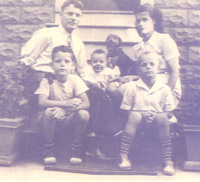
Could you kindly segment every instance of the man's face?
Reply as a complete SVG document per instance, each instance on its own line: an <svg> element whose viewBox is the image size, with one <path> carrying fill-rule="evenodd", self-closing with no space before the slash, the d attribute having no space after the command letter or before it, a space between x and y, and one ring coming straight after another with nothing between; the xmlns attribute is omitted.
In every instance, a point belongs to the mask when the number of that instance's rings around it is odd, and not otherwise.
<svg viewBox="0 0 200 182"><path fill-rule="evenodd" d="M93 55L91 61L91 65L93 69L96 73L101 73L99 72L103 71L106 66L107 62L106 61L106 55L104 54L97 54L97 53Z"/></svg>
<svg viewBox="0 0 200 182"><path fill-rule="evenodd" d="M61 51L56 53L54 59L52 63L52 67L56 76L62 76L60 75L64 76L68 75L73 69L73 62L71 53L67 52L61 52Z"/></svg>
<svg viewBox="0 0 200 182"><path fill-rule="evenodd" d="M66 31L70 33L77 28L80 22L80 18L81 18L82 11L74 6L72 3L71 5L70 5L63 10L60 15L61 19L61 23L63 27L64 27Z"/></svg>
<svg viewBox="0 0 200 182"><path fill-rule="evenodd" d="M158 67L159 61L158 57L153 54L148 54L150 55L142 55L140 58L139 66L140 76L144 78L149 79L154 78L158 72Z"/></svg>

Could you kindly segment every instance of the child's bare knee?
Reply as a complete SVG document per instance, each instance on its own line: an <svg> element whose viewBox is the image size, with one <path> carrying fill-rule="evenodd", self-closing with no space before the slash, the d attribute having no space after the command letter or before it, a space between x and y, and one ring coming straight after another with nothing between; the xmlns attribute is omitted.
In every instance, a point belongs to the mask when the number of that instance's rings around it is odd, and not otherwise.
<svg viewBox="0 0 200 182"><path fill-rule="evenodd" d="M47 108L46 110L45 108L44 115L47 117L52 117L53 115L52 108Z"/></svg>
<svg viewBox="0 0 200 182"><path fill-rule="evenodd" d="M130 112L129 116L129 120L132 124L137 125L139 125L142 121L142 114L138 112L133 111L131 112Z"/></svg>
<svg viewBox="0 0 200 182"><path fill-rule="evenodd" d="M157 114L155 117L155 122L156 120L157 124L161 126L161 125L164 126L168 126L169 125L169 121L166 113L159 113L161 114Z"/></svg>
<svg viewBox="0 0 200 182"><path fill-rule="evenodd" d="M89 112L86 110L79 110L77 113L79 119L82 121L88 122L89 120L89 116L90 118Z"/></svg>
<svg viewBox="0 0 200 182"><path fill-rule="evenodd" d="M116 92L117 92L118 87L116 82L113 82L111 83L107 86L106 91L108 94L112 94Z"/></svg>

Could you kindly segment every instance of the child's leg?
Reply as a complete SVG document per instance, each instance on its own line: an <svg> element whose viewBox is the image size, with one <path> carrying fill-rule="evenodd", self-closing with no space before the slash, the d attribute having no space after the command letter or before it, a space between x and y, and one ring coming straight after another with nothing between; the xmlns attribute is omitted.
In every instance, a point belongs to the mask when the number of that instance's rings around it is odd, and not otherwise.
<svg viewBox="0 0 200 182"><path fill-rule="evenodd" d="M155 120L157 124L158 128L158 131L161 145L162 155L164 162L165 166L166 166L163 171L165 173L163 174L172 175L174 174L174 169L172 159L172 145L170 133L170 123L168 119L168 117L166 113L160 113L155 116Z"/></svg>
<svg viewBox="0 0 200 182"><path fill-rule="evenodd" d="M128 156L130 149L133 143L134 138L138 127L141 123L142 121L142 114L138 112L131 111L128 115L128 120L126 125L124 131L122 138L121 145L120 154L120 158L121 160L119 164L119 167L123 169L130 169L131 167L130 161L129 161L127 156Z"/></svg>
<svg viewBox="0 0 200 182"><path fill-rule="evenodd" d="M39 123L41 127L43 133L44 147L44 162L47 163L56 163L56 160L54 156L54 140L56 125L56 121L54 118L53 120L51 108L47 108L42 114L41 118L38 120L40 120Z"/></svg>
<svg viewBox="0 0 200 182"><path fill-rule="evenodd" d="M84 110L80 110L75 113L71 114L65 121L65 124L69 124L71 122L75 122L75 127L74 132L73 139L71 147L71 155L70 162L73 164L79 164L83 161L82 160L80 157L80 149L82 140L88 123L89 118L89 114L88 111Z"/></svg>

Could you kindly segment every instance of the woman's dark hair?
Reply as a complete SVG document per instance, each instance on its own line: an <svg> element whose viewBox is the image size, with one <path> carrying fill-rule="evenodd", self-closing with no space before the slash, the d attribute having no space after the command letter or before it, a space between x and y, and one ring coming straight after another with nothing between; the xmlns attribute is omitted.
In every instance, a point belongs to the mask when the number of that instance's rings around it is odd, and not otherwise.
<svg viewBox="0 0 200 182"><path fill-rule="evenodd" d="M73 6L81 10L83 9L83 5L81 1L77 0L68 0L66 1L65 1L61 7L61 11L64 11L64 9L72 4L75 5Z"/></svg>
<svg viewBox="0 0 200 182"><path fill-rule="evenodd" d="M156 31L162 33L164 28L163 25L163 13L158 9L149 4L146 4L139 6L135 11L134 13L137 14L143 12L148 12L150 16L155 22L155 23L154 27Z"/></svg>
<svg viewBox="0 0 200 182"><path fill-rule="evenodd" d="M63 53L68 52L72 54L72 58L74 62L74 58L72 50L69 46L62 45L60 46L54 47L52 51L51 57L52 61L55 59L55 55L59 52L65 52Z"/></svg>

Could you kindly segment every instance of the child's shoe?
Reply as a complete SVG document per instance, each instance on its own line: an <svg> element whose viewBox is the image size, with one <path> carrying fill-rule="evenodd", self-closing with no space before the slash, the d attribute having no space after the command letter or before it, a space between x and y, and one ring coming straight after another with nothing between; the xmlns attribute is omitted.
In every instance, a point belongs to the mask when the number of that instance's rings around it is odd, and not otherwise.
<svg viewBox="0 0 200 182"><path fill-rule="evenodd" d="M132 168L132 167L127 155L125 154L121 155L120 156L120 161L119 165L120 169L125 170L131 170Z"/></svg>
<svg viewBox="0 0 200 182"><path fill-rule="evenodd" d="M174 166L172 161L169 161L165 163L165 167L163 169L163 173L164 175L173 176L175 172Z"/></svg>
<svg viewBox="0 0 200 182"><path fill-rule="evenodd" d="M51 145L45 145L45 147L43 155L44 156L43 160L45 164L56 164L57 160L56 162L56 159L54 155L53 148L54 148L53 144Z"/></svg>
<svg viewBox="0 0 200 182"><path fill-rule="evenodd" d="M72 144L71 148L71 152L70 163L73 164L77 165L82 163L82 160L80 156L80 145L78 145Z"/></svg>

